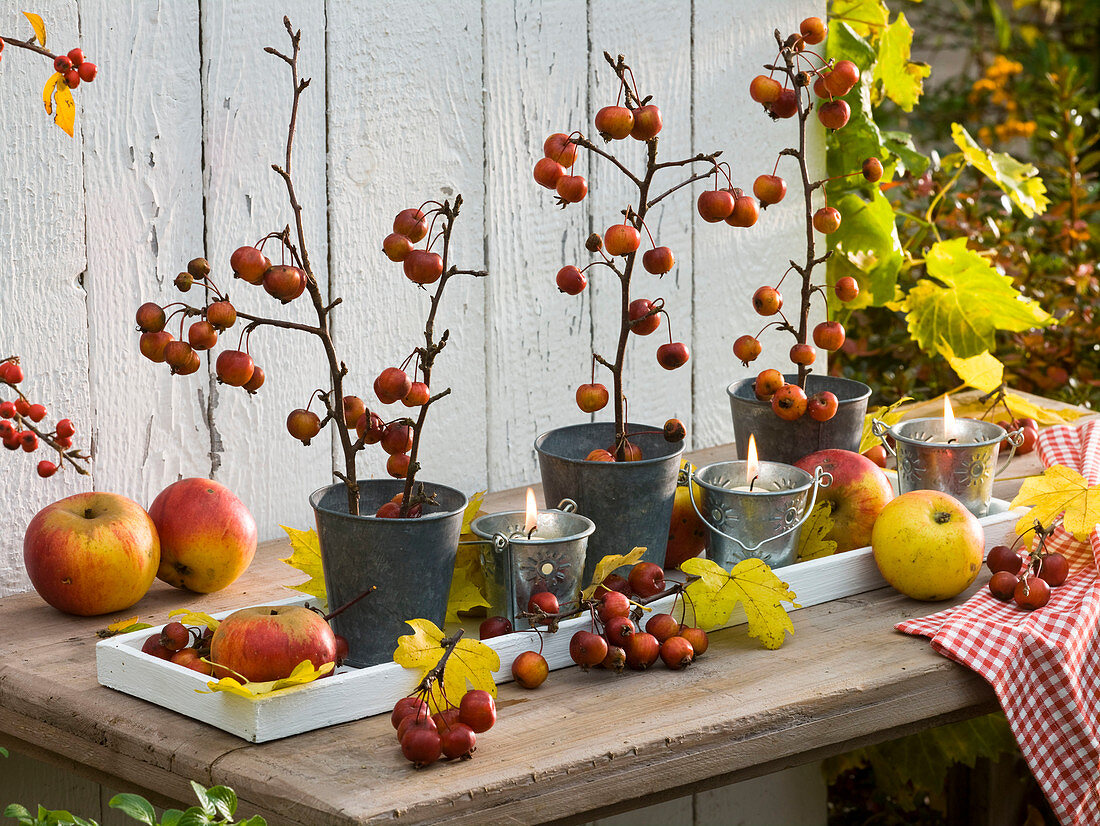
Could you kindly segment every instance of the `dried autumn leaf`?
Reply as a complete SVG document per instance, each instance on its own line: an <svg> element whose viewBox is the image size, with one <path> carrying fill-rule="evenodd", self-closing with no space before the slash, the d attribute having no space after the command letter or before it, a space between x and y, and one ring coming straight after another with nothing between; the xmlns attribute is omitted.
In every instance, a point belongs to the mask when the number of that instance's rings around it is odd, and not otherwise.
<svg viewBox="0 0 1100 826"><path fill-rule="evenodd" d="M293 529L286 526L280 526L288 535L292 549L291 557L279 560L308 575L309 579L302 583L285 587L310 595L320 600L327 600L327 593L323 573L318 534L313 528L307 531Z"/></svg>
<svg viewBox="0 0 1100 826"><path fill-rule="evenodd" d="M1084 543L1100 521L1100 485L1091 487L1082 475L1063 465L1055 465L1045 469L1043 475L1026 478L1010 507L1029 506L1033 508L1018 521L1015 531L1019 534L1030 528L1036 520L1050 528L1061 515L1062 526L1078 540Z"/></svg>
<svg viewBox="0 0 1100 826"><path fill-rule="evenodd" d="M639 561L647 549L646 547L635 547L631 552L625 555L607 555L598 562L594 571L592 582L588 587L582 590L581 596L582 600L592 599L598 585L609 575L617 569L623 566L632 565Z"/></svg>
<svg viewBox="0 0 1100 826"><path fill-rule="evenodd" d="M279 690L312 682L329 673L334 669L334 663L325 663L319 668L315 668L312 662L307 659L298 664L289 676L279 680L258 682L246 681L242 682L230 677L207 683L208 692L197 688L195 693L225 692L253 700Z"/></svg>
<svg viewBox="0 0 1100 826"><path fill-rule="evenodd" d="M500 659L496 651L479 641L463 638L458 641L445 666L441 684L433 685L428 701L434 713L458 703L467 690L482 689L496 697L496 685L492 674L500 669ZM421 680L438 664L444 653L444 633L430 621L425 619L414 619L405 621L413 630L413 634L399 637L393 661L406 668L416 670Z"/></svg>
<svg viewBox="0 0 1100 826"><path fill-rule="evenodd" d="M461 529L461 534L466 534L470 532L470 526L473 520L479 515L481 504L485 495L485 491L480 491L471 496L464 511Z"/></svg>
<svg viewBox="0 0 1100 826"><path fill-rule="evenodd" d="M218 628L220 621L203 612L199 612L188 609L177 609L169 612L169 618L177 620L185 625L192 626L203 626L213 631Z"/></svg>
<svg viewBox="0 0 1100 826"><path fill-rule="evenodd" d="M906 402L911 401L911 397L904 397L891 405L879 407L865 415L860 443L858 452L862 453L874 446L881 444L879 437L874 434L872 428L873 419L878 419L889 425L897 424L904 414L898 408Z"/></svg>
<svg viewBox="0 0 1100 826"><path fill-rule="evenodd" d="M54 99L57 109L53 122L72 138L74 134L75 116L76 109L71 90L66 83L60 83L56 85Z"/></svg>
<svg viewBox="0 0 1100 826"><path fill-rule="evenodd" d="M799 562L825 557L835 554L837 543L826 538L832 529L834 524L831 504L826 502L818 502L800 530L796 551L796 557Z"/></svg>
<svg viewBox="0 0 1100 826"><path fill-rule="evenodd" d="M485 579L480 557L481 543L460 544L464 541L477 540L476 536L469 534L470 540L465 534L461 537L455 560L455 566L448 599L447 612L447 622L459 622L459 613L469 613L480 607L488 607L489 603L485 596Z"/></svg>
<svg viewBox="0 0 1100 826"><path fill-rule="evenodd" d="M687 574L700 577L685 588L685 601L693 610L695 623L706 630L721 627L727 623L736 605L740 603L747 617L749 635L758 638L765 648L775 650L783 644L786 633L793 633L793 624L782 603L786 602L795 606L796 595L785 582L781 581L762 560L753 558L740 561L730 572L708 558L693 558L682 564L681 569Z"/></svg>
<svg viewBox="0 0 1100 826"><path fill-rule="evenodd" d="M53 94L58 83L64 83L64 78L62 74L54 72L47 80L43 90L43 102L47 115L53 114Z"/></svg>
<svg viewBox="0 0 1100 826"><path fill-rule="evenodd" d="M46 29L42 17L36 14L23 11L23 13L30 23L33 29L39 45L44 47L46 43Z"/></svg>
<svg viewBox="0 0 1100 826"><path fill-rule="evenodd" d="M108 638L120 634L151 628L152 626L147 623L140 622L138 617L134 616L129 618L117 621L108 625L107 627L96 632L98 637L103 638Z"/></svg>

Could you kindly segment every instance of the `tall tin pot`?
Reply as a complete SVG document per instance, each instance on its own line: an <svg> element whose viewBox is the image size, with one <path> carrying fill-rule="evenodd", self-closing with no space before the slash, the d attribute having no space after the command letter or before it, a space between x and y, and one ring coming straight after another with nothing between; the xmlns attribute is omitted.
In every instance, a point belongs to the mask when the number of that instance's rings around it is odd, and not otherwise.
<svg viewBox="0 0 1100 826"><path fill-rule="evenodd" d="M348 663L361 668L391 661L398 637L411 632L405 620L421 618L443 625L467 496L454 488L424 482L425 494L436 496L438 507L426 507L423 516L413 519L389 519L366 515L353 516L348 513L346 487L341 483L322 488L310 496L317 524L329 609L333 610L353 600L373 585L378 588L332 619L333 630L349 641ZM359 480L361 514L371 514L404 489L404 481L395 479Z"/></svg>
<svg viewBox="0 0 1100 826"><path fill-rule="evenodd" d="M727 389L733 419L738 458L744 459L750 434L754 436L760 460L790 464L815 451L834 448L858 452L871 388L864 383L847 378L809 374L805 389L807 397L821 391L829 391L835 394L839 402L836 414L829 421L819 422L806 415L794 421L781 420L773 411L770 402L756 399L753 377L732 383ZM785 381L792 383L797 380L797 375L784 375Z"/></svg>
<svg viewBox="0 0 1100 826"><path fill-rule="evenodd" d="M589 584L597 564L603 556L627 553L638 545L648 548L643 559L663 565L683 446L682 442L670 443L663 438L662 428L631 423L626 426L632 442L641 448L643 459L635 462L586 462L585 457L596 448L608 448L614 443L615 427L610 421L566 426L540 435L535 442L546 503L555 503L570 498L577 503L577 512L594 521L595 530L588 542L583 583Z"/></svg>

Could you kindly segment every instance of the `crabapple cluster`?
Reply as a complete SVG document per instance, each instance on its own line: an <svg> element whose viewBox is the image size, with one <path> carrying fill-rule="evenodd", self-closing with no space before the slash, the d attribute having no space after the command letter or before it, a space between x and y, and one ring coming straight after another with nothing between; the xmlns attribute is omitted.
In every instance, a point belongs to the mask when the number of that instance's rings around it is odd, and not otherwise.
<svg viewBox="0 0 1100 826"><path fill-rule="evenodd" d="M396 730L403 756L420 769L440 759L470 759L476 748L477 736L489 730L496 722L496 710L494 698L487 691L476 689L466 692L457 706L449 706L433 715L421 692L398 700L391 714L391 723Z"/></svg>
<svg viewBox="0 0 1100 826"><path fill-rule="evenodd" d="M630 282L645 232L649 247L640 255L642 267L652 275L662 276L675 266L675 255L669 247L656 244L644 217L656 203L688 183L714 175L716 180L722 166L716 160L718 153L658 164L656 138L664 126L659 107L638 92L632 71L620 55L617 60L605 53L605 58L619 78L618 97L614 104L602 107L595 115L594 126L605 143L630 139L647 143L647 163L644 173L636 175L608 151L597 146L580 132L556 132L545 138L542 157L532 171L536 183L556 193L556 201L562 208L585 199L589 187L583 175L573 174L580 148L608 160L640 189L638 203L622 210L623 220L607 227L603 234L592 233L585 243L586 250L599 258L585 266L567 265L558 270L555 281L560 292L578 296L588 286L588 269L604 266L618 277L622 294L620 333L615 363L593 354L591 382L577 387L576 399L579 409L589 414L604 408L612 398L606 386L595 381L595 365L598 361L612 373L615 387L616 459L626 459L625 396L622 390L622 376L628 335L648 336L657 331L668 317L662 298L631 298ZM654 198L650 196L650 185L660 169L688 166L695 163L709 164L708 171L691 177ZM656 347L656 361L666 370L681 368L691 358L687 344L673 339L670 329L668 341ZM731 208L717 221L730 217L735 199L732 188L701 197L700 210L707 216L703 204L715 200L730 200Z"/></svg>
<svg viewBox="0 0 1100 826"><path fill-rule="evenodd" d="M1047 552L1044 547L1045 536L1041 534L1037 547L1022 557L1014 546L996 545L990 549L986 562L993 574L988 584L990 592L995 598L1005 602L1012 601L1021 608L1032 610L1045 606L1049 601L1052 588L1063 584L1069 575L1069 563L1065 556L1057 552Z"/></svg>
<svg viewBox="0 0 1100 826"><path fill-rule="evenodd" d="M0 361L0 387L14 392L14 398L0 400L0 441L7 450L34 453L42 446L57 451L57 460L42 459L38 462L36 470L40 478L52 477L63 465L66 459L81 474L87 473L78 462L87 462L88 457L77 450L72 450L72 440L76 430L73 422L67 418L59 420L51 430L41 424L48 414L47 408L41 403L32 403L18 386L24 379L24 373L18 357L12 356Z"/></svg>
<svg viewBox="0 0 1100 826"><path fill-rule="evenodd" d="M1010 421L997 421L998 425L1005 429L1006 433L1017 429L1021 430L1022 442L1015 447L1015 453L1021 455L1031 453L1036 447L1039 434L1039 424L1035 418L1026 417L1014 419ZM1007 437L1001 443L1000 448L1003 452L1011 449L1011 444Z"/></svg>
<svg viewBox="0 0 1100 826"><path fill-rule="evenodd" d="M63 76L66 85L70 88L76 88L82 81L90 83L97 77L97 65L86 60L81 48L74 48L64 55L55 56L53 64L55 71Z"/></svg>
<svg viewBox="0 0 1100 826"><path fill-rule="evenodd" d="M828 259L828 254L815 259L811 228L826 236L836 232L841 227L841 213L828 204L823 181L809 182L804 151L784 150L782 154L794 154L799 164L804 191L808 239L806 264L790 266L800 277L800 302L797 319L789 320L783 310L783 297L780 291L786 272L776 285L761 286L751 297L755 313L770 320L757 335L741 335L732 346L734 354L746 367L763 352L758 336L771 325L792 333L796 341L787 354L797 369L797 382L787 383L779 370L765 370L758 374L755 384L757 399L770 402L775 413L782 419L794 421L807 414L817 421L827 421L835 415L838 403L835 395L825 390L808 398L804 390L805 378L818 358L818 350L837 351L845 342L845 330L838 321L821 322L809 331L809 301L814 294L825 295L825 288L812 282L813 268ZM781 65L769 66L769 74L756 76L749 85L749 93L775 121L796 117L802 138L809 113L816 108L818 120L829 130L841 129L848 123L851 108L843 99L861 79L858 67L849 60L826 61L810 48L824 41L827 28L820 18L810 17L801 22L799 32L779 41ZM787 182L777 174L778 158L775 171L757 177L752 188L762 210L783 200L787 192ZM851 302L860 293L856 279L845 275L834 286L834 294L840 302ZM870 184L878 181L884 172L880 161L873 157L865 160L860 170L849 174L863 176ZM819 188L825 197L825 204L813 211L812 193Z"/></svg>

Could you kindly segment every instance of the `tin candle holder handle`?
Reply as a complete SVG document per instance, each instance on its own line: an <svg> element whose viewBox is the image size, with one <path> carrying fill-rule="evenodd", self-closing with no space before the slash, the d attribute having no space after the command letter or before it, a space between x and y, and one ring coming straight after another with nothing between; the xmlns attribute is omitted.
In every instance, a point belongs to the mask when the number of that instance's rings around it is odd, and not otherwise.
<svg viewBox="0 0 1100 826"><path fill-rule="evenodd" d="M686 479L690 499L695 512L708 528L723 537L736 543L748 553L756 551L765 544L786 536L801 527L812 512L816 504L816 498L819 487L828 487L832 482L832 475L818 466L814 473L811 500L801 513L790 513L796 509L790 507L788 514L792 523L782 531L753 545L747 545L740 539L724 532L719 526L724 521L724 517L719 511L713 523L702 513L695 499L692 484L694 479L692 470L681 469L678 483Z"/></svg>
<svg viewBox="0 0 1100 826"><path fill-rule="evenodd" d="M1000 464L994 471L994 477L999 476L1006 468L1013 457L1016 449L1023 441L1023 427L1006 432L1005 438L1009 444L1009 451ZM897 455L895 448L889 443L886 437L891 433L891 426L879 419L873 419L871 426L873 434L878 437L885 450L896 459Z"/></svg>

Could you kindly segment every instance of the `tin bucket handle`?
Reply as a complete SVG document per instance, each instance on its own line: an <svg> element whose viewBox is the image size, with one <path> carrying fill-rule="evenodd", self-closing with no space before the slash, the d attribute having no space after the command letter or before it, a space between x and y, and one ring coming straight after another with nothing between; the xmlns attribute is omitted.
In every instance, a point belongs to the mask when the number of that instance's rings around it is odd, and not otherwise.
<svg viewBox="0 0 1100 826"><path fill-rule="evenodd" d="M757 550L766 543L783 537L798 529L805 521L813 510L816 504L816 498L819 487L828 487L832 482L832 475L818 466L814 473L812 498L809 504L797 518L796 522L776 535L763 540L755 545L747 546L739 539L726 533L704 516L694 498L694 493L692 485L694 474L691 470L680 470L680 479L686 478L690 500L696 513L703 522L711 530L725 538L735 542L747 552L752 552Z"/></svg>
<svg viewBox="0 0 1100 826"><path fill-rule="evenodd" d="M1007 467L1014 455L1016 450L1022 443L1024 439L1023 430L1022 426L1017 429L1007 432L1005 437L1009 444L1009 449L1008 454L994 472L994 477L1000 475Z"/></svg>
<svg viewBox="0 0 1100 826"><path fill-rule="evenodd" d="M560 501L555 509L556 510L567 513L573 513L577 511L578 506L576 502L569 498L565 498Z"/></svg>
<svg viewBox="0 0 1100 826"><path fill-rule="evenodd" d="M889 429L889 425L885 422L879 419L872 419L871 427L874 435L879 438L885 450L892 456L896 457L896 452L893 446L889 444L886 438Z"/></svg>

